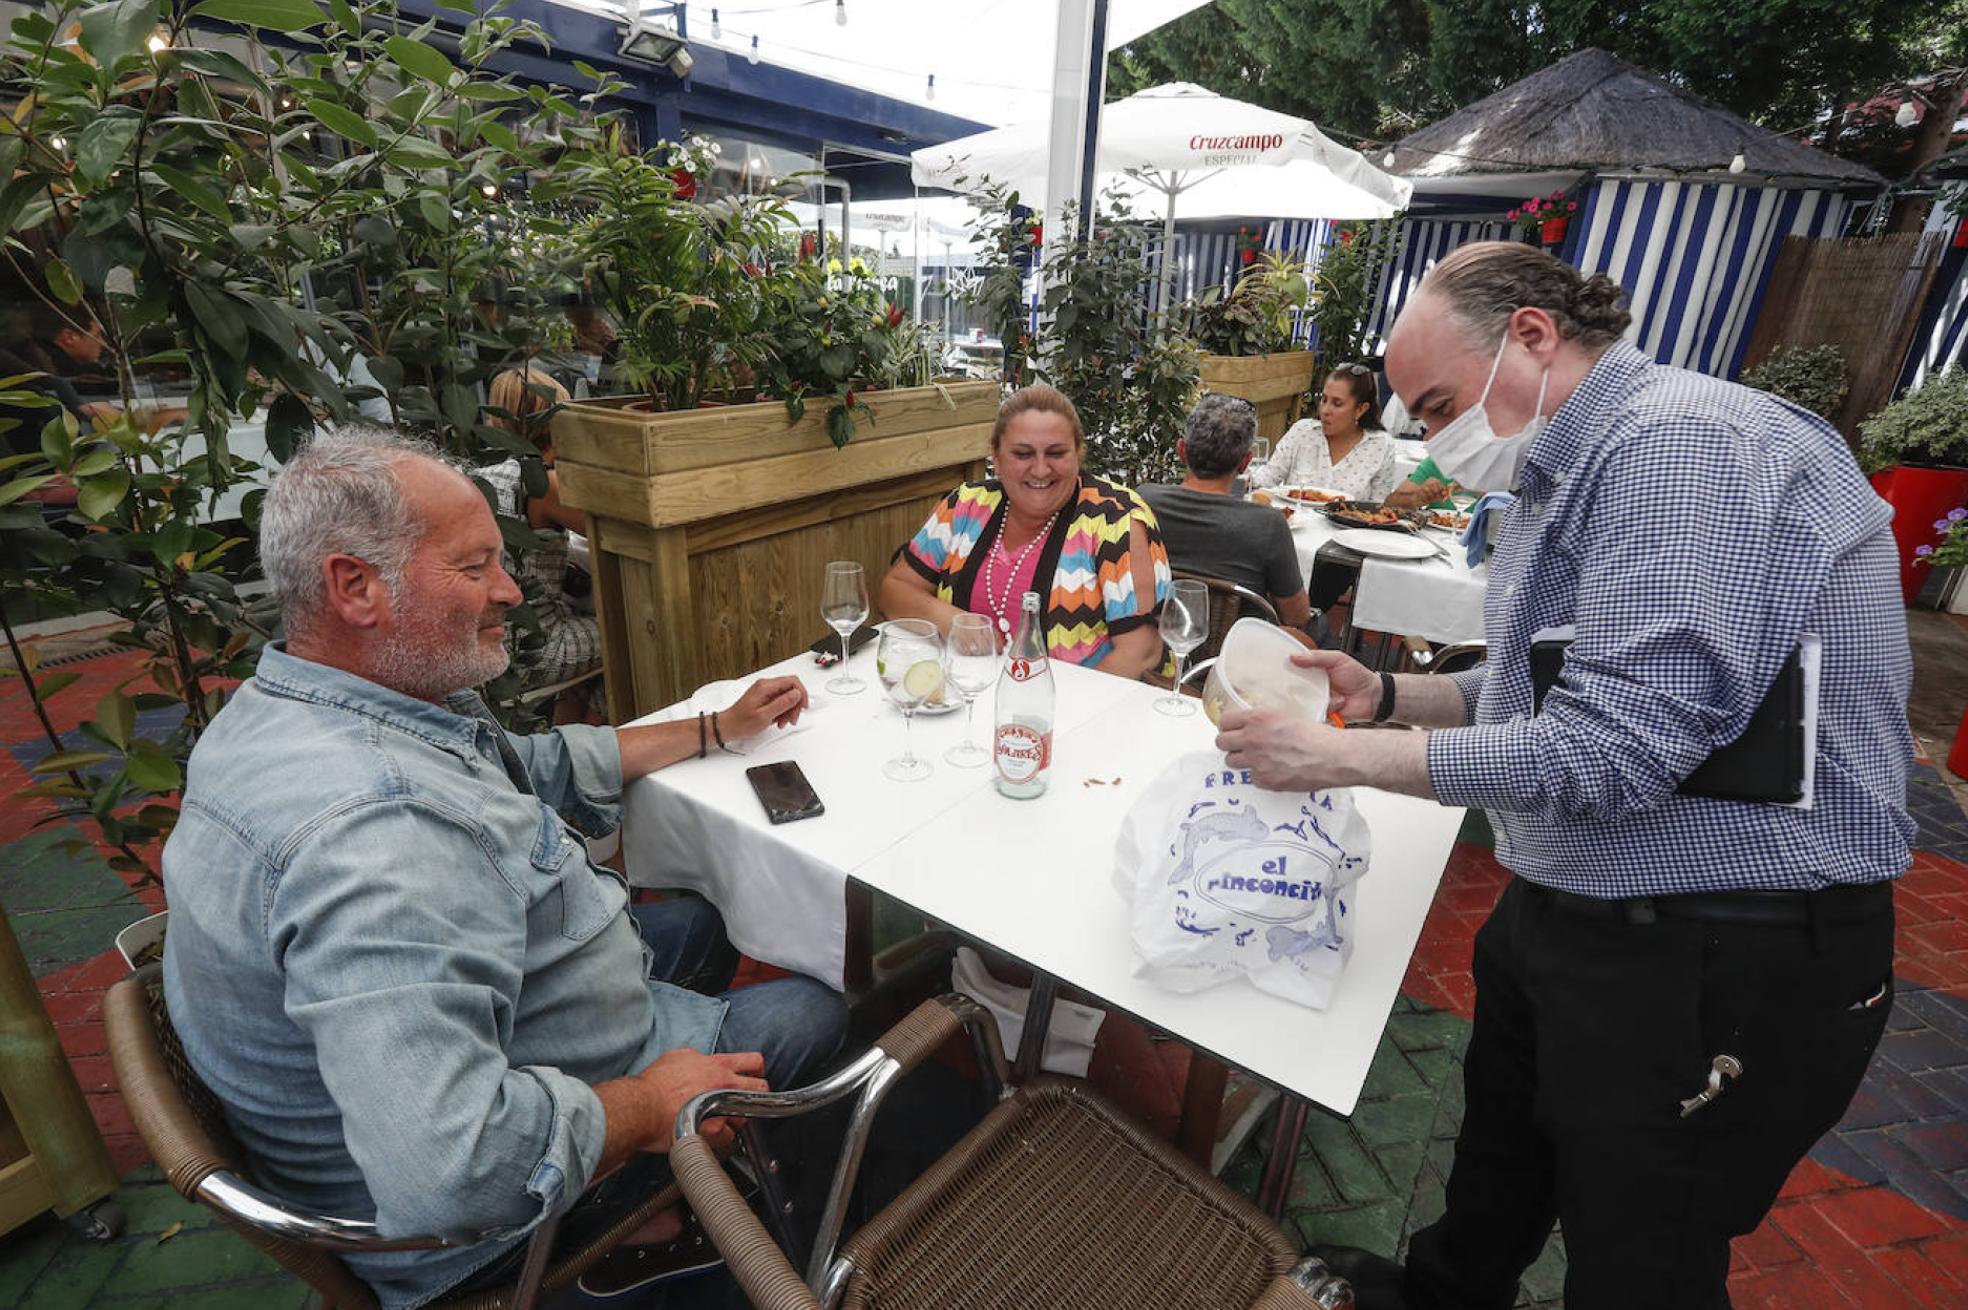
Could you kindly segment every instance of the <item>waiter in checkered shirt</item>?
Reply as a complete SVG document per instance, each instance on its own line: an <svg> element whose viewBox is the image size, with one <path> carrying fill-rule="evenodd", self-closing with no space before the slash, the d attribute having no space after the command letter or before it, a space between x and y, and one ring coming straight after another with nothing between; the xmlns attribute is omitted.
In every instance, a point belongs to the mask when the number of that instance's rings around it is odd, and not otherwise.
<svg viewBox="0 0 1968 1310"><path fill-rule="evenodd" d="M1512 880L1474 942L1475 1019L1464 1063L1466 1106L1442 1219L1412 1238L1405 1274L1359 1253L1342 1260L1368 1303L1504 1310L1558 1220L1567 1252L1566 1304L1577 1307L1726 1307L1730 1240L1757 1227L1792 1168L1849 1105L1885 1026L1892 999L1893 882L1909 865L1913 825L1904 805L1913 744L1905 711L1912 670L1887 507L1870 491L1840 435L1819 418L1755 390L1657 363L1625 341L1619 288L1523 244L1465 245L1435 267L1395 327L1385 356L1389 382L1428 431L1431 457L1465 487L1516 491L1488 577L1486 664L1457 676L1380 675L1333 651L1298 657L1331 672L1336 707L1347 720L1412 724L1429 732L1347 732L1265 711L1224 715L1218 744L1262 785L1284 790L1366 784L1487 811ZM1684 779L1743 732L1809 633L1821 640L1814 780L1809 808L1687 794ZM1529 647L1542 634L1571 629L1560 678L1534 710Z"/></svg>

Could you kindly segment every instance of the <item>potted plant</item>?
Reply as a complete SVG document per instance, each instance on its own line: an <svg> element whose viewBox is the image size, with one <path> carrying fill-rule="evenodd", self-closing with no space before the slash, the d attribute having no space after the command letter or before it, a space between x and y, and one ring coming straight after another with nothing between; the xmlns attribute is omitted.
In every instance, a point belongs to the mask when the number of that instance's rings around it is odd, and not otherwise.
<svg viewBox="0 0 1968 1310"><path fill-rule="evenodd" d="M1860 462L1879 494L1895 507L1894 533L1902 555L1902 583L1905 602L1911 605L1925 579L1919 568L1919 548L1928 544L1926 525L1968 502L1968 370L1958 366L1928 378L1922 386L1901 396L1860 425Z"/></svg>
<svg viewBox="0 0 1968 1310"><path fill-rule="evenodd" d="M708 679L735 677L804 649L814 637L825 560L856 559L875 577L949 487L982 469L999 389L991 382L889 387L922 376L910 353L916 331L881 298L877 282L851 259L837 268L808 233L796 237L778 200L682 198L673 170L706 150L695 144L636 155L614 138L585 154L581 174L554 192L582 215L571 232L586 278L619 320L627 373L645 383L642 395L573 402L552 420L563 499L588 513L610 714L621 722L683 698ZM739 377L750 377L774 403L700 407Z"/></svg>
<svg viewBox="0 0 1968 1310"><path fill-rule="evenodd" d="M1110 193L1086 231L1071 222L1066 238L1056 234L1048 241L1040 315L1041 335L1035 351L1041 378L1064 392L1077 406L1087 433L1089 470L1127 485L1169 479L1176 471L1175 441L1194 396L1198 376L1197 351L1181 334L1164 330L1148 311L1154 269L1148 252L1160 239L1160 227L1135 219L1122 198Z"/></svg>
<svg viewBox="0 0 1968 1310"><path fill-rule="evenodd" d="M1764 361L1741 378L1743 384L1775 395L1827 419L1835 413L1848 391L1847 375L1842 354L1835 345L1783 346L1771 351Z"/></svg>
<svg viewBox="0 0 1968 1310"><path fill-rule="evenodd" d="M1960 568L1968 565L1968 508L1956 507L1934 522L1932 527L1939 538L1938 543L1922 544L1915 549L1918 565ZM1968 778L1968 707L1965 710L1947 759L1947 767L1959 777Z"/></svg>
<svg viewBox="0 0 1968 1310"><path fill-rule="evenodd" d="M1284 434L1317 370L1317 356L1293 345L1295 315L1309 305L1312 291L1300 262L1280 253L1254 254L1232 287L1210 286L1177 311L1176 320L1202 353L1199 378L1203 390L1243 397L1256 406L1259 435L1272 440Z"/></svg>
<svg viewBox="0 0 1968 1310"><path fill-rule="evenodd" d="M1562 244L1567 234L1571 216L1576 213L1577 204L1561 190L1546 196L1533 198L1507 213L1506 218L1528 237L1535 236L1544 246L1555 246Z"/></svg>

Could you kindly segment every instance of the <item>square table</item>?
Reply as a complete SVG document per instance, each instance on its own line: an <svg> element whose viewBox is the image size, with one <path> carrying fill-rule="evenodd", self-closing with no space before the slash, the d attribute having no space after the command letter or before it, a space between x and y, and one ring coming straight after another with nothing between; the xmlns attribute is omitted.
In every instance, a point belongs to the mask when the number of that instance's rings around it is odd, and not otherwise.
<svg viewBox="0 0 1968 1310"><path fill-rule="evenodd" d="M739 755L685 761L632 783L625 793L624 853L632 882L697 889L723 913L732 939L747 955L842 986L848 881L888 895L949 927L1226 1062L1343 1116L1353 1110L1462 819L1462 810L1370 788L1353 792L1375 843L1368 872L1353 889L1355 948L1330 1009L1318 1012L1261 992L1242 979L1196 993L1175 994L1137 975L1128 901L1113 883L1113 852L1122 817L1156 775L1185 752L1213 750L1214 729L1202 712L1174 718L1154 710L1157 688L1055 662L1057 705L1051 786L1039 799L1019 801L997 794L990 769L956 769L939 758L963 733L962 713L916 720L916 749L935 769L922 783L892 783L879 770L882 761L900 752L903 723L875 681L872 652L864 649L849 664L870 685L857 696L835 697L820 686L830 676L802 655L765 671L800 674L814 696L808 727ZM819 818L774 827L768 823L743 774L751 764L798 760L828 810ZM979 697L980 741L991 721L992 695Z"/></svg>

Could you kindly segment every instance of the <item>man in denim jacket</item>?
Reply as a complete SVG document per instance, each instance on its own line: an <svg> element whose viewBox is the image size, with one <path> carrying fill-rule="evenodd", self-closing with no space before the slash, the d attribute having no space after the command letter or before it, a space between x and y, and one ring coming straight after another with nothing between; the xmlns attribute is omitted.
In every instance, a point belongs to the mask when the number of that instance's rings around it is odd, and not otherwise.
<svg viewBox="0 0 1968 1310"><path fill-rule="evenodd" d="M260 551L287 629L193 751L180 821L163 855L171 921L164 958L166 998L190 1062L217 1095L265 1186L304 1208L375 1220L384 1235L482 1239L461 1248L348 1257L390 1310L400 1310L506 1271L532 1228L618 1166L668 1150L677 1110L705 1089L794 1085L837 1049L846 1022L841 999L811 979L787 979L717 996L736 962L714 911L696 900L629 907L625 882L590 863L581 837L616 827L622 783L699 752L698 721L623 730L569 725L532 738L505 734L470 690L506 668L504 614L522 595L501 565L501 535L480 491L428 449L375 429L325 435L279 472L265 502ZM758 682L717 724L727 741L797 718L807 699L797 678Z"/></svg>

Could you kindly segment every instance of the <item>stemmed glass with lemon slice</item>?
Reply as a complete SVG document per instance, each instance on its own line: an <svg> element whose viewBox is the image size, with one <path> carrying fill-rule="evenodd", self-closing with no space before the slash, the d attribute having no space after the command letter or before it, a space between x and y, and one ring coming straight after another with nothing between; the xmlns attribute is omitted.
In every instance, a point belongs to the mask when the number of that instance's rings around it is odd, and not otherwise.
<svg viewBox="0 0 1968 1310"><path fill-rule="evenodd" d="M902 712L905 720L904 754L883 764L883 775L895 781L915 781L928 777L931 765L913 754L912 723L914 712L927 701L940 695L945 681L942 641L935 625L920 619L897 619L881 624L877 655L877 672L885 691Z"/></svg>

